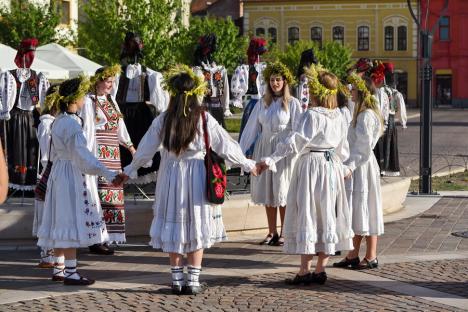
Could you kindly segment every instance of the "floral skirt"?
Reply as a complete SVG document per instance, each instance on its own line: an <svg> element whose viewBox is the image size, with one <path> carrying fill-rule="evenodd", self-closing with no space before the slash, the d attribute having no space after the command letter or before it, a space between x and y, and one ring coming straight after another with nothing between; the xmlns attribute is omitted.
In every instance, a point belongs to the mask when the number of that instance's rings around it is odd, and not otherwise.
<svg viewBox="0 0 468 312"><path fill-rule="evenodd" d="M107 230L111 242L125 242L125 221L124 198L123 187L115 187L103 177L98 177L98 193L102 208L103 215L106 225ZM117 132L116 130L96 130L96 138L98 149L98 158L102 164L106 166L109 170L113 170L117 171L121 170L119 142Z"/></svg>

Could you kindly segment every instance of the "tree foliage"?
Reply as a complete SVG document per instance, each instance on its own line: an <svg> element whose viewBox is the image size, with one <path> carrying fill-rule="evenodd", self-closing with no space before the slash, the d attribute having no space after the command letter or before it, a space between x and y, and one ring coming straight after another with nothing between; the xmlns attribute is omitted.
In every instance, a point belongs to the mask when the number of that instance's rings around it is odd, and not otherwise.
<svg viewBox="0 0 468 312"><path fill-rule="evenodd" d="M212 55L216 63L225 66L230 73L245 59L248 42L248 38L239 36L239 30L230 18L226 19L211 17L195 17L190 19L190 26L181 32L177 38L178 46L177 50L178 54L177 61L186 64L193 64L194 60L193 55L198 42L199 37L204 35L214 33L217 37L217 51Z"/></svg>
<svg viewBox="0 0 468 312"><path fill-rule="evenodd" d="M7 45L17 48L21 40L25 38L34 37L38 39L41 45L53 42L66 45L71 41L63 37L58 39L56 29L60 22L60 13L58 9L56 1L51 0L49 4L35 3L31 1L23 0L12 0L9 6L4 6L0 7L0 41Z"/></svg>
<svg viewBox="0 0 468 312"><path fill-rule="evenodd" d="M297 73L302 51L313 48L316 56L320 64L341 78L345 77L346 71L350 67L352 51L350 47L344 46L337 42L325 42L321 49L313 42L309 40L302 40L290 45L289 43L282 52L277 46L272 47L270 52L266 56L266 60L278 60L284 63L291 70L293 74Z"/></svg>
<svg viewBox="0 0 468 312"><path fill-rule="evenodd" d="M84 54L89 58L101 64L107 64L118 63L121 47L127 31L133 31L140 35L144 44L144 58L142 63L153 69L162 70L175 61L177 48L173 39L182 28L182 18L180 13L182 8L181 0L128 0L112 1L90 0L83 5L84 17L80 19L78 40L80 48L84 49Z"/></svg>

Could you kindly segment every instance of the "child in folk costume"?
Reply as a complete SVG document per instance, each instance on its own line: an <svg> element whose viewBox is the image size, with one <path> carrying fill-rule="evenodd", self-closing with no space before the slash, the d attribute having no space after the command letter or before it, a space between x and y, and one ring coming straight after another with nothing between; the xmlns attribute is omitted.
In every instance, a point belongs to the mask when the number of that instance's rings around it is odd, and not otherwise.
<svg viewBox="0 0 468 312"><path fill-rule="evenodd" d="M38 230L38 245L43 248L54 248L55 265L52 277L52 281L63 281L65 285L89 285L95 282L82 276L76 271L76 248L89 246L93 244L105 242L109 239L100 211L100 204L97 191L92 182L94 178L87 174L103 176L109 181L113 181L117 177L116 173L109 170L97 160L87 147L87 143L82 128L82 121L76 112L83 107L85 96L89 89L90 83L88 79L83 77L78 77L63 82L53 96L60 112L51 128L51 158L53 165L48 180L44 206L43 218Z"/></svg>
<svg viewBox="0 0 468 312"><path fill-rule="evenodd" d="M41 176L45 172L49 160L51 127L55 119L57 112L57 108L54 104L52 98L48 96L54 93L58 87L58 85L49 87L46 93L46 99L44 103L44 106L39 119L40 122L37 129L37 138L39 142L40 156L40 161L43 169ZM34 202L34 209L33 231L33 236L37 236L37 232L39 227L42 222L42 218L44 205L44 196L36 194ZM37 267L44 268L53 268L54 264L54 258L53 249L47 249L41 248L40 254L41 260Z"/></svg>
<svg viewBox="0 0 468 312"><path fill-rule="evenodd" d="M254 142L255 144L252 158L259 162L262 157L268 156L273 153L277 144L289 135L295 125L299 120L302 109L298 100L290 95L289 88L294 81L292 75L285 65L279 62L268 64L264 72L265 81L268 85L266 92L251 114L244 130L240 143L242 149L245 154ZM295 155L290 155L277 163L277 172L267 172L260 176L251 178L251 196L254 203L265 205L269 229L268 235L260 244L277 245L282 245L284 241L283 237L277 233L277 207L280 211L281 224L283 227L289 183L294 165Z"/></svg>
<svg viewBox="0 0 468 312"><path fill-rule="evenodd" d="M334 264L335 267L350 267L356 269L369 269L378 267L377 253L377 236L384 234L384 229L379 166L374 155L373 150L383 131L383 122L377 102L369 90L372 86L371 80L366 77L362 78L355 74L351 74L347 80L352 84L352 95L355 106L352 124L349 130L348 138L350 147L350 158L345 162L347 174L347 194L352 213L352 228L355 234L353 241L354 249L340 262ZM360 262L359 255L360 244L364 236L366 239L367 248L365 258Z"/></svg>
<svg viewBox="0 0 468 312"><path fill-rule="evenodd" d="M220 207L208 203L206 184L206 171L204 160L206 152L203 125L206 125L209 143L213 151L230 162L243 167L246 171L256 175L255 161L246 159L239 146L209 113L204 112L201 101L206 91L206 83L187 66L179 65L170 70L164 78L171 96L168 110L157 117L141 142L132 163L123 170L130 177L135 176L139 167L149 161L157 151L161 150L161 162L155 194L154 217L150 232L152 246L169 253L172 275L172 291L176 294L186 293L195 294L204 291L204 285L199 283L203 251L214 243L225 239L224 226L222 222ZM187 284L184 280L183 254L187 254L188 266Z"/></svg>
<svg viewBox="0 0 468 312"><path fill-rule="evenodd" d="M285 241L284 248L285 253L301 254L301 263L299 273L292 279L287 279L285 283L293 285L315 283L324 284L327 279L325 268L330 255L342 250L351 250L353 233L351 229L351 217L347 201L344 182L343 161L348 158L349 152L347 137L347 125L337 105L336 97L339 81L335 75L318 66L312 65L306 72L309 85L311 106L302 116L294 129L293 133L276 147L276 151L269 157L264 158L263 165L274 171L279 160L291 154L300 154L294 168L289 189L284 230ZM311 261L314 255L318 255L318 261L314 272L310 273Z"/></svg>
<svg viewBox="0 0 468 312"><path fill-rule="evenodd" d="M136 152L118 106L111 94L115 78L121 71L120 65L102 67L97 70L95 75L92 79L93 87L93 92L86 96L85 104L81 112L81 116L84 121L84 130L89 149L93 152L101 163L105 165L108 169L118 171L122 170L121 163L119 146L127 149L132 155ZM122 243L126 241L125 232L125 218L123 186L113 186L110 181L106 181L104 177L100 176L97 181L98 192L104 218L110 242ZM114 251L106 243L89 246L91 252L99 254L113 254Z"/></svg>

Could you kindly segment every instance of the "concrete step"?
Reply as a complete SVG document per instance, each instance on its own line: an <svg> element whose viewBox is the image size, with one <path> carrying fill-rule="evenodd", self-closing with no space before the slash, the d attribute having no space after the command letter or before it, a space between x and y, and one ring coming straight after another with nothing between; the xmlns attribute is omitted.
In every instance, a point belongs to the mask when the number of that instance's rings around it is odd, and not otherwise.
<svg viewBox="0 0 468 312"><path fill-rule="evenodd" d="M264 207L251 203L249 194L243 195L232 195L225 202L223 209L223 218L227 231L246 231L267 228L267 222ZM17 239L29 239L33 238L31 233L34 213L34 206L33 199L25 199L22 204L20 199L13 198L0 207L0 240ZM127 233L128 236L135 236L148 235L149 229L153 216L152 205L154 200L130 199L126 199ZM382 185L383 205L384 215L392 214L403 208L403 203L405 199L409 188L410 178L391 178L381 178Z"/></svg>

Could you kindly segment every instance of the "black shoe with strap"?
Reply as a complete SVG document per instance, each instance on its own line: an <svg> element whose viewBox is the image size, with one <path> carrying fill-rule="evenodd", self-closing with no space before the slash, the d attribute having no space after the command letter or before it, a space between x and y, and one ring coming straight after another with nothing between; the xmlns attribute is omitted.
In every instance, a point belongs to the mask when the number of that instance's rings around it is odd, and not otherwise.
<svg viewBox="0 0 468 312"><path fill-rule="evenodd" d="M354 259L349 259L346 257L339 262L333 263L333 267L342 268L347 268L349 267L354 268L359 265L360 261L359 257L353 258Z"/></svg>
<svg viewBox="0 0 468 312"><path fill-rule="evenodd" d="M321 285L325 284L326 280L327 280L327 276L326 272L322 271L324 272L317 273L313 272L310 279L311 283L313 283Z"/></svg>
<svg viewBox="0 0 468 312"><path fill-rule="evenodd" d="M202 294L208 287L209 286L205 283L201 283L197 286L188 286L190 285L185 286L184 294L189 295L195 295Z"/></svg>
<svg viewBox="0 0 468 312"><path fill-rule="evenodd" d="M86 278L82 276L77 272L75 272L69 275L64 278L64 285L75 286L87 286L91 285L95 283L95 280ZM74 275L78 275L79 278L77 279L69 278Z"/></svg>
<svg viewBox="0 0 468 312"><path fill-rule="evenodd" d="M311 275L310 271L308 274L302 275L296 274L294 278L292 280L291 278L285 279L285 283L288 285L301 285L299 284L307 285L311 284L312 273Z"/></svg>
<svg viewBox="0 0 468 312"><path fill-rule="evenodd" d="M113 255L115 251L106 244L95 244L91 246L89 246L89 249L90 253L94 254L105 255Z"/></svg>
<svg viewBox="0 0 468 312"><path fill-rule="evenodd" d="M172 294L179 295L183 294L184 292L185 294L185 290L186 286L182 285L178 285L172 284L171 289Z"/></svg>
<svg viewBox="0 0 468 312"><path fill-rule="evenodd" d="M369 260L366 258L364 258L362 262L360 262L357 266L353 267L355 270L359 270L374 269L378 268L378 259L376 258L372 259L374 260Z"/></svg>

